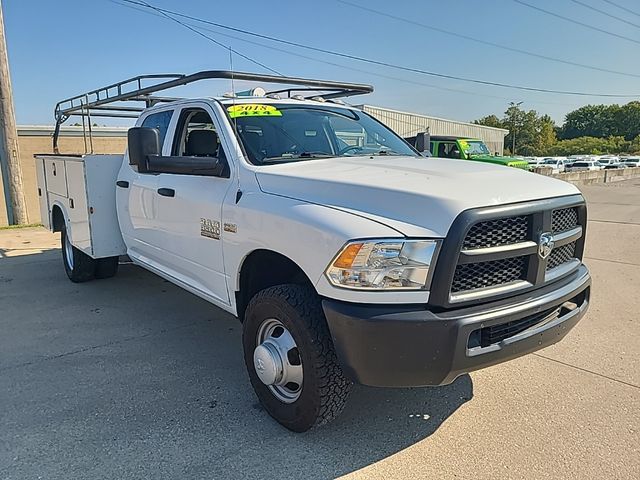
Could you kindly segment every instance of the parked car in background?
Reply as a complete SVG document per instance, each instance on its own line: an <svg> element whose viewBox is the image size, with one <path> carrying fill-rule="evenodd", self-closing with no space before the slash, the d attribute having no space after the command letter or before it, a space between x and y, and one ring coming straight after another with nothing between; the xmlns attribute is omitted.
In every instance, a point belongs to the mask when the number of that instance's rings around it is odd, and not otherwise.
<svg viewBox="0 0 640 480"><path fill-rule="evenodd" d="M633 157L626 157L623 161L624 165L627 167L640 167L640 157L635 156Z"/></svg>
<svg viewBox="0 0 640 480"><path fill-rule="evenodd" d="M483 162L529 170L529 163L521 157L519 158L514 157L493 155L483 141L479 139L450 136L438 136L430 135L430 151L433 157L460 159ZM411 145L415 147L417 136L404 138Z"/></svg>
<svg viewBox="0 0 640 480"><path fill-rule="evenodd" d="M615 165L620 163L620 157L616 156L603 156L596 160L604 169L607 166L611 165Z"/></svg>
<svg viewBox="0 0 640 480"><path fill-rule="evenodd" d="M571 167L571 171L596 171L600 170L604 168L604 166L600 164L596 161L590 160L592 161L579 161L574 163Z"/></svg>
<svg viewBox="0 0 640 480"><path fill-rule="evenodd" d="M555 158L545 158L543 164L541 165L547 166L551 166L552 168L552 173L556 174L557 173L561 173L565 172L565 161L561 159Z"/></svg>
<svg viewBox="0 0 640 480"><path fill-rule="evenodd" d="M606 155L604 156L600 156L602 157L595 159L595 158L592 160L596 160L605 165L618 163L620 162L620 158L619 156L611 155Z"/></svg>
<svg viewBox="0 0 640 480"><path fill-rule="evenodd" d="M605 164L604 166L604 169L614 169L627 168L627 164L626 166L623 162L620 162L618 163Z"/></svg>

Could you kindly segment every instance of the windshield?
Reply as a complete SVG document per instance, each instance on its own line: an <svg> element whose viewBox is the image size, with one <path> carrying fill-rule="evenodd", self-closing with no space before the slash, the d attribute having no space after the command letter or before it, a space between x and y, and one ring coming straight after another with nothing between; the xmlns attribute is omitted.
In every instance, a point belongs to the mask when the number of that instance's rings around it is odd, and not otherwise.
<svg viewBox="0 0 640 480"><path fill-rule="evenodd" d="M464 150L467 155L489 155L490 152L486 145L481 141L460 141L461 144Z"/></svg>
<svg viewBox="0 0 640 480"><path fill-rule="evenodd" d="M548 159L544 161L544 164L552 164L554 165L558 163L558 161L556 160L550 159Z"/></svg>
<svg viewBox="0 0 640 480"><path fill-rule="evenodd" d="M313 158L344 157L362 155L398 155L419 156L416 152L402 139L386 127L363 112L322 105L260 104L227 105L227 110L251 163L261 165L308 160Z"/></svg>

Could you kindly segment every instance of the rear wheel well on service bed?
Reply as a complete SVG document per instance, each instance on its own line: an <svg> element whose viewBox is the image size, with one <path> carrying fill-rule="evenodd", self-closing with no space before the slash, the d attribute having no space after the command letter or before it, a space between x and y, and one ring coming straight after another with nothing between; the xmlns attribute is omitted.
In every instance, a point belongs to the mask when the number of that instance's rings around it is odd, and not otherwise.
<svg viewBox="0 0 640 480"><path fill-rule="evenodd" d="M256 250L246 257L241 267L239 282L239 289L236 293L236 301L238 318L242 321L246 307L253 296L258 292L266 288L283 284L298 284L313 287L312 283L300 267L294 262L285 256L269 250Z"/></svg>
<svg viewBox="0 0 640 480"><path fill-rule="evenodd" d="M52 211L51 222L53 232L58 232L63 230L65 226L65 220L64 215L61 208L57 205L53 207Z"/></svg>

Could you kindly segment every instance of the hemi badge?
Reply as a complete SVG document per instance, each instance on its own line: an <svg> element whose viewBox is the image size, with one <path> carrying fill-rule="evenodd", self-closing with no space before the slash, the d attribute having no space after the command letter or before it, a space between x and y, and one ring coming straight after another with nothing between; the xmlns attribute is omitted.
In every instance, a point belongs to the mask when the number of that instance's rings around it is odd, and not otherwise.
<svg viewBox="0 0 640 480"><path fill-rule="evenodd" d="M237 226L236 224L228 223L224 223L224 227L223 227L225 232L236 233L237 233Z"/></svg>

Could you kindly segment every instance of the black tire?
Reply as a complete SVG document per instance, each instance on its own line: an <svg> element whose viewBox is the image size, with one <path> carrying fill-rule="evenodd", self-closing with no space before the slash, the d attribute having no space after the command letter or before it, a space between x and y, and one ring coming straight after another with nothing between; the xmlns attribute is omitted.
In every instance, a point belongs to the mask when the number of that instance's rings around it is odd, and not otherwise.
<svg viewBox="0 0 640 480"><path fill-rule="evenodd" d="M102 258L95 260L95 269L94 274L96 279L103 279L110 278L116 275L118 270L119 262L119 257L117 256L112 257Z"/></svg>
<svg viewBox="0 0 640 480"><path fill-rule="evenodd" d="M245 361L252 385L262 405L273 418L288 429L297 432L303 432L326 423L338 416L344 407L352 384L346 379L338 362L334 348L318 295L313 289L297 285L279 285L262 290L252 298L246 310L243 325L243 342ZM254 351L257 346L260 328L267 319L277 319L290 333L296 344L303 371L302 388L298 398L291 403L286 403L276 397L270 388L261 381L256 372L254 361Z"/></svg>
<svg viewBox="0 0 640 480"><path fill-rule="evenodd" d="M75 247L68 243L68 237L66 231L66 227L63 227L61 234L62 254L64 267L67 275L70 280L75 283L79 283L88 281L94 278L96 265L96 261Z"/></svg>

